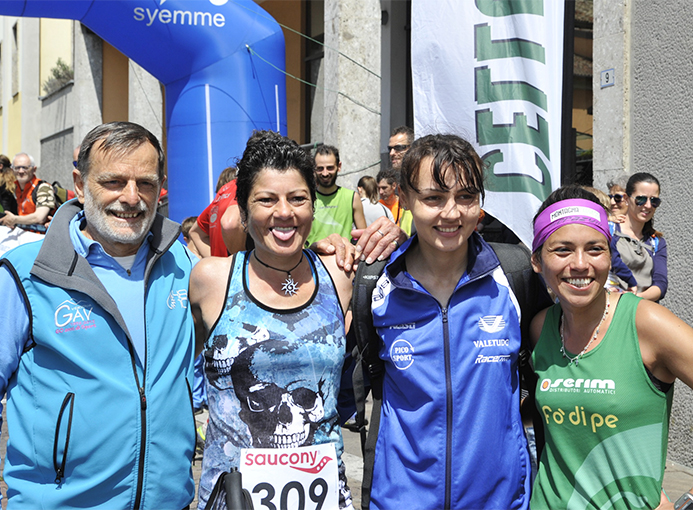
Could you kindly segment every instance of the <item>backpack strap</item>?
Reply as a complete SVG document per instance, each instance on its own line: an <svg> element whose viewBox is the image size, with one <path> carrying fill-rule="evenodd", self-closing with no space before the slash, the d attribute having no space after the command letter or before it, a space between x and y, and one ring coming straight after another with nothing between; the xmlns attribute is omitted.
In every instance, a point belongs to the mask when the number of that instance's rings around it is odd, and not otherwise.
<svg viewBox="0 0 693 510"><path fill-rule="evenodd" d="M535 315L553 303L540 276L533 271L531 264L531 255L526 246L493 242L489 244L496 254L520 307L521 313L520 327L521 331L521 345L518 362L521 377L524 381L524 386L528 394L524 401L523 410L531 416L533 423L536 441L537 459L541 456L544 444L543 419L535 405L535 394L537 379L531 364L530 324Z"/></svg>
<svg viewBox="0 0 693 510"><path fill-rule="evenodd" d="M378 355L380 340L373 323L371 308L372 294L388 260L374 262L369 265L362 261L358 266L355 277L352 298L352 310L353 318L351 328L355 331L356 345L354 352L355 366L352 377L356 410L356 422L360 436L362 453L364 460L364 469L362 487L362 508L368 508L370 501L370 491L372 483L375 447L379 425L382 397L382 380L384 372L384 364ZM366 428L365 407L367 381L370 382L373 403L370 422L370 434Z"/></svg>

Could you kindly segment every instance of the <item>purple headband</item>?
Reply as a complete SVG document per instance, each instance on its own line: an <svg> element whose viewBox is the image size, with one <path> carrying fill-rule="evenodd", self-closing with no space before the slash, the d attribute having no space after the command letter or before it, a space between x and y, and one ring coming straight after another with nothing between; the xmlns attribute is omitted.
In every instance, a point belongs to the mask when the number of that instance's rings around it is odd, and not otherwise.
<svg viewBox="0 0 693 510"><path fill-rule="evenodd" d="M567 199L555 203L548 207L539 214L534 223L534 239L532 245L532 253L542 246L549 236L562 226L578 223L592 228L603 234L610 242L611 236L608 224L608 217L606 211L601 205L587 199Z"/></svg>

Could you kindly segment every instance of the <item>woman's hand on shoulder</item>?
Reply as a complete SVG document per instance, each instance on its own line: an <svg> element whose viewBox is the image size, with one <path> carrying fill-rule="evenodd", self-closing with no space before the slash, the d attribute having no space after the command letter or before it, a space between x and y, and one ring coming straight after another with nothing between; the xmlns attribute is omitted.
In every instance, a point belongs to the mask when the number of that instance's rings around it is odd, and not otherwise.
<svg viewBox="0 0 693 510"><path fill-rule="evenodd" d="M669 310L659 304L643 299L638 304L636 315L636 325L641 352L644 364L656 378L664 382L671 383L676 378L681 379L684 383L693 388L693 329Z"/></svg>

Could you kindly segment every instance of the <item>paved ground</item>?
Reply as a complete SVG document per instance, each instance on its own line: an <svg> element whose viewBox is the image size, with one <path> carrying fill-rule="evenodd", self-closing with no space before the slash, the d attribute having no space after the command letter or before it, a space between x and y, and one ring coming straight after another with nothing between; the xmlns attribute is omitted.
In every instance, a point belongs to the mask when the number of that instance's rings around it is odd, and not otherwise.
<svg viewBox="0 0 693 510"><path fill-rule="evenodd" d="M354 508L359 510L360 506L362 467L359 434L345 430L344 435L345 450L344 459L354 502ZM664 491L674 500L693 487L693 469L673 462L667 462L664 479ZM5 453L7 436L6 427L3 419L2 436L0 442L0 458L4 459ZM193 470L197 486L201 470L201 459L197 458ZM6 506L6 486L2 480L0 470L0 487L3 497L1 508L5 510ZM198 424L203 425L208 416L204 413L197 416ZM194 509L198 506L196 498L190 508Z"/></svg>

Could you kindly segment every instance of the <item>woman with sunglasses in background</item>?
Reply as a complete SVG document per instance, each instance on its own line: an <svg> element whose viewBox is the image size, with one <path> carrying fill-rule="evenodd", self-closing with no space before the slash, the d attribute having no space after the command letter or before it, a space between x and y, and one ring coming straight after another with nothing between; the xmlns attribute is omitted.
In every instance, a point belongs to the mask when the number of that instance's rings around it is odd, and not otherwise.
<svg viewBox="0 0 693 510"><path fill-rule="evenodd" d="M662 234L653 228L653 218L656 209L661 203L659 182L652 174L641 172L631 176L626 185L626 195L627 211L624 223L615 223L611 242L612 258L612 266L620 258L630 269L637 282L637 296L653 301L658 301L664 297L668 286L667 265L667 246ZM624 282L623 287L627 288L628 284Z"/></svg>
<svg viewBox="0 0 693 510"><path fill-rule="evenodd" d="M608 196L610 200L609 217L609 221L615 223L624 223L627 214L628 208L626 200L625 201L626 195L625 188L627 179L626 176L622 176L609 181L607 185L609 192Z"/></svg>

